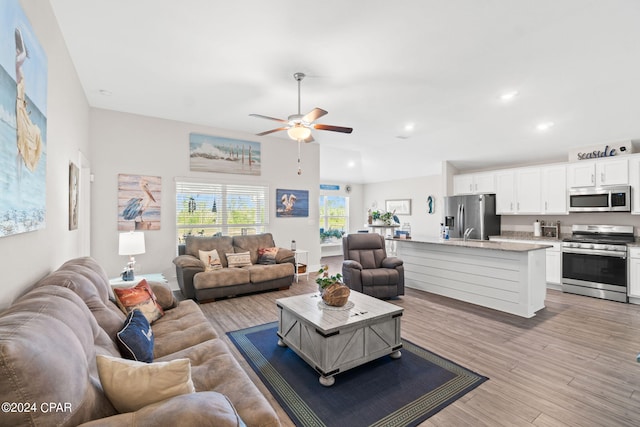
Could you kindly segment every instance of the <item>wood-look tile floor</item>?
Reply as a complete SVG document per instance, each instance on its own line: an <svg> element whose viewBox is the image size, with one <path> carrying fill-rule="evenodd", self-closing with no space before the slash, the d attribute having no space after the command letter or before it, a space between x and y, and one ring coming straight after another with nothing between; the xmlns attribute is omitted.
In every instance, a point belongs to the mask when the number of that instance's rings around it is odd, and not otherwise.
<svg viewBox="0 0 640 427"><path fill-rule="evenodd" d="M401 336L490 379L486 382L420 425L423 426L640 426L640 364L635 361L640 348L640 306L607 301L548 290L545 307L531 320L416 290L407 289L405 296L389 301L405 308ZM287 290L262 293L203 304L201 308L221 335L227 332L277 320L277 312L274 301L278 298L312 292L317 289L312 275L308 281L302 280ZM276 410L284 426L294 425L225 335L226 340L243 367ZM339 256L322 260L330 264L332 272L341 269Z"/></svg>

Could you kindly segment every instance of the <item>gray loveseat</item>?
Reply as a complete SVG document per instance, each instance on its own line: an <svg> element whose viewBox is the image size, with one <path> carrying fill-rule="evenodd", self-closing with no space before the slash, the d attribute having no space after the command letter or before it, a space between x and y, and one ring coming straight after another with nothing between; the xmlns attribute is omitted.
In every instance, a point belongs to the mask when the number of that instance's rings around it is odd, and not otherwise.
<svg viewBox="0 0 640 427"><path fill-rule="evenodd" d="M258 249L276 247L271 233L266 233L257 235L208 237L194 236L188 236L184 245L179 245L179 255L173 261L176 266L177 280L184 297L204 302L226 297L273 289L286 289L292 284L294 273L294 254L290 249L279 248L275 258L275 264L258 264ZM212 271L205 271L205 265L199 258L199 251L210 251L216 249L223 268ZM250 253L251 266L229 268L227 258L225 254L246 252Z"/></svg>
<svg viewBox="0 0 640 427"><path fill-rule="evenodd" d="M226 343L218 335L195 302L188 300L176 303L168 286L159 283L151 284L159 304L165 308L165 315L151 324L155 339L154 362L166 362L181 358L189 358L195 393L178 395L143 407L134 412L118 413L105 394L97 369L97 354L121 358L114 337L126 319L124 313L110 300L111 288L104 270L91 258L85 257L69 261L40 281L0 314L0 401L16 405L0 412L0 425L23 426L126 426L241 426L238 416L248 426L280 426L276 413L238 363Z"/></svg>

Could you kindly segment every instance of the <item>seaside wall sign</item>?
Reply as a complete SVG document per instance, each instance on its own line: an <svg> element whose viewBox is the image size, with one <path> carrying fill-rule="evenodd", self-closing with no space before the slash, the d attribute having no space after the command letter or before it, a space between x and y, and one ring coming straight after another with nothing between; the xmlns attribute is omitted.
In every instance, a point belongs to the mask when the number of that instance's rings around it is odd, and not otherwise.
<svg viewBox="0 0 640 427"><path fill-rule="evenodd" d="M595 159L612 157L624 155L633 154L632 144L629 140L628 142L601 144L577 149L569 151L569 161L574 162L584 160L593 160Z"/></svg>

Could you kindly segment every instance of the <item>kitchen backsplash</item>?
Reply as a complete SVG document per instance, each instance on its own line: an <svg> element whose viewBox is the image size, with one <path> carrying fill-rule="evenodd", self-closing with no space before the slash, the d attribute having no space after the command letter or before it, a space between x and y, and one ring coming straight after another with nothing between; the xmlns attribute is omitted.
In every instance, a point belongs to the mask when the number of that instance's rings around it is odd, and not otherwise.
<svg viewBox="0 0 640 427"><path fill-rule="evenodd" d="M634 226L634 234L640 237L640 215L633 215L629 213L609 212L601 213L575 213L567 215L558 216L544 215L501 215L501 233L529 233L533 236L534 227L533 223L537 220L554 223L560 221L560 236L571 234L571 226L575 224L585 224L628 225Z"/></svg>

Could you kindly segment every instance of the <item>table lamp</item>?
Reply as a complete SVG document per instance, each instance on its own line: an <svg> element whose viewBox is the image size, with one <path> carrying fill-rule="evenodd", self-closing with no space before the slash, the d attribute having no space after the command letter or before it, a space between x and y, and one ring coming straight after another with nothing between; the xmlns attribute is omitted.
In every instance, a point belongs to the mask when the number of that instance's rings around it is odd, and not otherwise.
<svg viewBox="0 0 640 427"><path fill-rule="evenodd" d="M125 281L130 281L134 280L134 271L135 259L133 255L145 253L145 241L143 232L135 232L122 233L119 234L119 255L125 255L130 257L126 267L125 268L122 273L122 279Z"/></svg>

